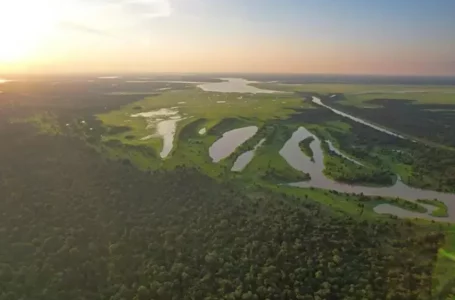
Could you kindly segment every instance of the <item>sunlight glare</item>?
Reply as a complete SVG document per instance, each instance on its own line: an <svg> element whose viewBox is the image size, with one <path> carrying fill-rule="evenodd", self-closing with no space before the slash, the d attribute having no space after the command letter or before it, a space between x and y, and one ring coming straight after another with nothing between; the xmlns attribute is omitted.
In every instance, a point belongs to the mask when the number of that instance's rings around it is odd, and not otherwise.
<svg viewBox="0 0 455 300"><path fill-rule="evenodd" d="M57 7L55 2L47 1L25 0L16 0L12 1L5 1L0 4L0 35L1 39L0 50L0 62L15 62L32 55L37 46L41 43L45 42L46 38L58 21Z"/></svg>

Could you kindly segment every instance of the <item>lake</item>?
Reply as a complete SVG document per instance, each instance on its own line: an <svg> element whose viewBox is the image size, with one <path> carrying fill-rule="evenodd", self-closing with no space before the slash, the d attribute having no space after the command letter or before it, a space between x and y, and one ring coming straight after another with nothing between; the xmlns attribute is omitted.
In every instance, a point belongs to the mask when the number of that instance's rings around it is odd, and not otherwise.
<svg viewBox="0 0 455 300"><path fill-rule="evenodd" d="M197 86L205 91L210 92L235 93L251 93L255 94L260 93L265 93L269 94L274 93L282 93L284 92L261 89L254 87L248 84L255 83L256 82L243 79L239 78L220 78L224 82L204 83Z"/></svg>
<svg viewBox="0 0 455 300"><path fill-rule="evenodd" d="M256 150L262 146L262 144L267 140L264 138L256 145L254 149L246 152L239 156L231 169L231 171L236 172L240 172L251 162L254 157Z"/></svg>
<svg viewBox="0 0 455 300"><path fill-rule="evenodd" d="M389 187L372 187L351 185L334 181L328 178L323 174L324 166L323 160L324 156L321 146L321 141L314 135L301 126L285 144L280 151L281 156L293 167L298 170L310 174L312 180L304 182L291 183L292 186L307 188L316 188L354 194L363 194L367 196L396 197L411 201L419 199L438 199L447 205L449 217L441 218L430 216L432 205L423 206L428 209L428 213L419 213L411 212L389 204L378 205L374 210L379 213L391 214L401 217L423 218L431 220L451 222L455 223L455 195L446 193L409 187L398 179L394 185ZM232 131L211 146L211 157L217 162L231 154L239 146L254 135L257 130L250 127L250 129L241 129ZM225 82L201 84L200 88L206 91L246 93L255 92L275 93L277 91L270 91L257 89L248 85L251 81L229 77ZM403 139L408 139L399 134L333 108L325 104L318 97L313 97L312 102L328 109L339 115L384 133ZM314 155L314 163L300 149L299 142L312 135L315 139L310 145ZM244 163L249 163L255 154L248 151L241 159L235 169L240 169ZM338 154L360 165L361 163L345 155L329 142L329 147Z"/></svg>
<svg viewBox="0 0 455 300"><path fill-rule="evenodd" d="M419 213L411 212L389 204L382 204L375 207L375 212L383 214L391 214L401 217L421 218L455 223L455 195L451 194L409 187L398 179L393 186L385 187L374 187L351 185L334 181L328 178L323 174L324 166L323 160L324 156L321 146L321 141L304 127L299 127L285 144L280 151L280 155L295 169L310 174L312 180L304 182L290 183L291 186L306 188L318 188L328 190L333 190L344 193L358 194L362 193L367 196L376 196L398 198L413 201L420 199L438 199L447 205L449 217L441 218L430 216L433 206L418 204L427 208L428 213ZM256 134L258 129L255 125L228 131L210 147L209 154L212 160L216 163L229 156L241 145ZM247 85L254 82L239 78L225 78L223 82L209 83L199 83L198 87L205 91L228 93L279 93L281 92L260 89ZM328 109L339 115L384 133L403 139L408 139L399 134L333 108L325 104L318 97L313 97L311 102ZM175 124L179 119L175 119L162 125L163 129L158 131L163 136L164 142L162 157L166 157L171 152L175 131ZM254 157L254 150L243 153L238 159L231 170L235 171L242 171ZM173 110L161 110L139 114L143 117L151 119L153 125L153 119L160 115L175 118L179 118L178 113ZM314 163L300 149L299 142L312 135L315 139L310 145L314 155ZM361 165L358 161L345 155L335 147L331 142L327 141L331 150L349 160ZM205 130L200 129L199 134L205 134Z"/></svg>
<svg viewBox="0 0 455 300"><path fill-rule="evenodd" d="M247 127L239 128L224 133L222 137L213 143L209 150L209 154L215 164L233 153L237 147L241 145L256 134L258 130L258 126L251 126Z"/></svg>

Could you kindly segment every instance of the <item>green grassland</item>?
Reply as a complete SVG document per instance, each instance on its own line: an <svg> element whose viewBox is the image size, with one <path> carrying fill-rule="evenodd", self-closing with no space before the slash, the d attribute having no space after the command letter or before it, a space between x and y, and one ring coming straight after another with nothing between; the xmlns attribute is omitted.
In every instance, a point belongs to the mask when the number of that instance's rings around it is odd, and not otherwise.
<svg viewBox="0 0 455 300"><path fill-rule="evenodd" d="M359 166L337 155L330 155L324 141L322 146L325 153L325 174L330 177L339 181L369 185L391 185L396 178L392 173L397 173L406 181L411 170L405 165L394 159L395 152L379 147L362 150L367 156L358 157L359 149L349 149L340 147L339 140L350 134L351 126L344 119L316 122L306 122L305 118L300 121L292 117L302 111L312 111L314 107L297 94L250 94L205 92L195 88L183 90L171 90L124 106L120 109L97 115L102 128L101 141L96 147L112 158L137 166L143 170L173 169L181 167L195 168L219 180L238 180L247 185L258 185L274 189L278 187L284 191L295 191L276 184L309 180L309 175L296 170L289 165L278 152L299 126L304 126L315 134L322 140L331 140L337 148L366 165ZM153 134L153 129L146 129L147 123L145 118L133 118L133 114L157 110L164 108L171 108L177 111L184 119L178 122L172 151L167 159L160 159L159 154L164 143L160 137L142 141L142 137ZM227 131L246 126L255 126L259 128L258 133L219 163L213 163L208 150L213 143ZM253 159L242 172L230 172L234 162L241 154L254 148L262 138L266 138L265 143L256 151ZM349 200L337 203L321 200L325 191L311 190L312 198L327 205L341 207L346 211L358 211L357 204L350 208ZM363 90L372 86L351 87L344 85L333 85L333 92ZM401 205L395 200L381 203L391 203L410 210L420 211L423 207L407 205L405 200ZM311 85L308 89L319 91L326 88L326 85ZM375 205L370 203L364 207L370 212ZM206 133L202 135L198 133L201 128L206 128ZM308 189L302 189L301 193L310 193ZM97 129L93 132L86 133L96 135Z"/></svg>
<svg viewBox="0 0 455 300"><path fill-rule="evenodd" d="M29 123L33 125L37 129L39 133L43 134L52 135L58 135L62 133L61 125L59 124L55 115L46 111L45 112L36 114L26 118L15 119L11 122L22 123Z"/></svg>
<svg viewBox="0 0 455 300"><path fill-rule="evenodd" d="M416 201L424 204L428 204L437 207L437 209L433 211L431 215L437 217L446 217L448 216L447 207L444 203L435 199L434 200L424 199L420 199Z"/></svg>
<svg viewBox="0 0 455 300"><path fill-rule="evenodd" d="M364 185L375 185L388 186L394 183L395 177L391 172L392 168L392 164L387 161L388 156L380 153L382 149L378 149L366 151L369 155L360 159L351 153L343 151L346 156L351 157L363 164L363 166L354 163L330 151L328 145L322 140L321 145L324 155L324 166L325 164L324 174L330 178L340 182L353 183ZM318 124L310 124L304 125L310 130L322 139L331 141L337 149L341 149L337 141L337 137L334 136L334 132L344 135L349 133L350 128L349 124L339 121L331 121Z"/></svg>
<svg viewBox="0 0 455 300"><path fill-rule="evenodd" d="M297 206L314 201L322 204L323 210L329 208L333 215L347 216L352 220L365 221L365 226L373 228L376 224L392 222L390 216L377 214L373 209L380 204L387 203L412 211L426 213L426 209L421 204L399 199L346 194L333 191L310 188L304 189L282 184L309 180L309 175L293 169L278 152L299 126L304 126L322 140L331 140L336 148L366 165L359 166L337 155L330 155L326 143L322 142L325 159L325 174L342 182L351 180L357 184L388 184L385 180L395 180L389 172L398 173L405 182L411 177L412 168L398 157L409 155L405 148L398 154L390 146L357 144L350 146L342 141L353 134L355 127L342 118L325 120L308 121L305 117L295 118L302 111L316 111L309 102L294 94L267 95L208 93L195 88L183 90L170 90L124 106L119 109L96 115L96 119L77 120L68 127L58 128L54 117L50 115L38 115L28 120L44 133L51 134L72 128L94 148L111 158L136 167L144 171L159 173L168 170L179 171L182 167L195 169L221 182L238 183L239 190L278 194L291 197ZM162 138L140 139L153 133L153 129L146 129L147 123L145 118L132 118L133 114L157 110L163 108L174 108L184 118L177 123L173 149L168 158L161 160L159 153L163 145ZM434 295L450 295L450 289L455 281L455 262L452 258L455 254L455 227L450 227L447 233L446 245L434 245L436 249L441 247L435 271ZM235 150L230 156L218 163L213 163L208 151L211 145L228 130L253 125L259 128L257 134ZM262 138L266 138L265 143L256 150L254 158L242 172L231 172L232 165L241 154L253 149ZM329 89L324 85L307 85L312 92L328 93L355 92L374 87L334 85ZM427 204L438 206L433 215L444 216L444 206L430 200ZM421 222L430 229L447 225ZM203 127L208 131L202 135L198 133ZM319 217L319 211L313 211L314 216ZM416 248L422 245L416 241Z"/></svg>
<svg viewBox="0 0 455 300"><path fill-rule="evenodd" d="M305 155L307 155L314 163L314 158L313 156L314 154L310 146L310 144L314 141L314 137L311 136L303 140L299 143L300 148Z"/></svg>
<svg viewBox="0 0 455 300"><path fill-rule="evenodd" d="M112 127L124 126L129 129L115 134L110 134L104 137L107 140L113 139L119 140L123 143L135 145L147 145L153 147L158 153L162 146L162 141L159 139L150 139L142 142L140 138L149 135L150 131L146 129L146 122L144 118L133 118L131 115L141 112L153 111L161 108L168 108L175 107L178 111L178 113L187 119L178 123L178 128L181 128L190 123L192 119L205 119L206 123L202 126L209 130L220 121L227 118L248 119L252 122L260 125L266 121L283 118L295 112L294 108L300 108L303 106L310 107L310 105L303 103L299 97L294 95L261 95L212 93L204 92L198 89L192 89L188 90L179 90L166 92L158 96L148 97L142 100L123 107L119 110L115 110L98 116L105 126ZM131 136L137 137L130 140Z"/></svg>
<svg viewBox="0 0 455 300"><path fill-rule="evenodd" d="M339 102L345 105L351 105L365 107L364 105L371 106L371 104L364 103L371 100L376 99L384 99L407 100L414 100L413 104L455 104L455 88L453 88L451 92L442 92L438 90L434 91L430 91L426 93L411 93L413 92L405 93L386 93L388 92L381 93L357 94L345 94L346 99Z"/></svg>
<svg viewBox="0 0 455 300"><path fill-rule="evenodd" d="M278 153L281 148L298 125L289 127L284 123L279 126L274 125L296 113L296 109L312 108L311 104L304 103L299 96L290 94L270 95L264 94L256 95L252 94L222 93L204 92L198 89L169 91L157 96L149 97L108 113L98 115L97 117L107 129L107 133L102 136L103 147L110 148L107 152L119 159L127 159L134 164L139 164L141 169L172 168L183 165L197 168L215 177L239 177L252 176L258 179L271 179L282 182L291 179L298 181L307 179L306 175L291 168ZM156 158L162 147L163 142L159 137L141 141L140 138L152 134L154 130L146 129L147 124L145 118L132 118L133 114L161 109L162 108L174 108L185 118L177 123L177 131L175 136L173 149L168 159L162 160L158 159L158 163L146 159L143 154L143 147L151 148ZM257 134L220 163L214 164L208 154L208 150L212 144L226 132L233 129L253 125L260 128ZM244 152L252 149L263 137L267 137L266 143L257 151L255 158L245 171L239 174L233 174L229 171L236 158ZM120 154L126 149L118 143L130 146L127 156ZM206 134L202 135L198 133L201 128L206 128Z"/></svg>
<svg viewBox="0 0 455 300"><path fill-rule="evenodd" d="M268 136L266 142L256 151L254 159L248 164L243 172L236 174L236 177L245 179L245 180L249 178L256 182L261 181L276 183L280 183L304 181L309 179L309 175L296 170L289 165L279 153L279 152L286 141L290 138L292 134L297 128L297 126L275 126L272 134Z"/></svg>
<svg viewBox="0 0 455 300"><path fill-rule="evenodd" d="M455 87L451 86L425 85L377 85L332 83L310 84L293 84L271 83L255 83L251 85L259 88L273 90L293 92L299 91L302 92L309 92L323 94L336 94L340 93L347 94L359 94L370 95L385 94L388 92L396 92L392 95L401 95L396 93L406 91L402 94L420 95L418 94L424 95L428 93L451 93L455 92Z"/></svg>
<svg viewBox="0 0 455 300"><path fill-rule="evenodd" d="M451 225L446 232L446 237L445 244L440 248L434 270L433 275L433 295L439 299L455 299L455 226Z"/></svg>
<svg viewBox="0 0 455 300"><path fill-rule="evenodd" d="M259 88L291 92L306 92L317 93L323 95L337 94L342 93L346 97L340 103L348 105L373 108L378 106L366 103L370 100L377 99L415 100L414 104L455 104L455 87L451 86L414 85L374 85L352 84L291 84L269 83L257 83L253 85Z"/></svg>
<svg viewBox="0 0 455 300"><path fill-rule="evenodd" d="M252 118L264 121L276 118L280 118L288 115L294 112L293 108L298 108L305 105L298 96L291 94L270 95L264 94L255 95L253 94L223 93L205 92L198 89L192 89L188 90L174 91L165 92L158 96L148 97L142 100L126 106L119 110L99 115L99 117L106 125L117 125L121 122L125 122L125 116L129 116L138 112L142 112L154 110L161 108L177 107L180 113L199 118L204 118L208 120L220 119L232 117L237 118ZM131 120L135 130L139 127L137 123ZM225 103L216 103L220 101L225 101Z"/></svg>

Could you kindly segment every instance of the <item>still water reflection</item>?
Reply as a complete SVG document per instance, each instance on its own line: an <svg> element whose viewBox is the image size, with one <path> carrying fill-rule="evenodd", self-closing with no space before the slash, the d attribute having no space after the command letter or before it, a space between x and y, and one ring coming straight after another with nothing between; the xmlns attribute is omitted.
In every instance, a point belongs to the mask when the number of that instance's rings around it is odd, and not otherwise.
<svg viewBox="0 0 455 300"><path fill-rule="evenodd" d="M326 177L323 173L324 166L323 161L324 155L321 148L321 141L304 127L300 127L285 144L279 153L291 166L300 171L310 174L312 180L304 182L292 183L292 186L307 188L311 187L329 190L333 190L344 193L362 194L369 196L396 197L411 201L415 201L418 199L437 199L445 203L448 209L449 217L445 218L435 218L426 214L417 214L420 218L433 219L440 221L455 222L455 194L444 193L440 192L409 187L400 180L397 180L393 186L387 187L374 187L351 185L334 181ZM313 136L314 140L310 145L314 155L314 163L300 150L299 142L310 136ZM380 213L391 213L399 216L403 216L402 210L392 205L386 206L380 205L376 211Z"/></svg>
<svg viewBox="0 0 455 300"><path fill-rule="evenodd" d="M233 153L237 147L238 147L255 135L258 130L258 126L250 126L232 130L224 133L222 137L215 142L209 149L209 154L215 164Z"/></svg>
<svg viewBox="0 0 455 300"><path fill-rule="evenodd" d="M264 138L256 145L254 149L246 152L239 156L235 162L231 170L232 171L237 172L241 172L251 161L254 157L256 150L262 146L262 144L267 140Z"/></svg>

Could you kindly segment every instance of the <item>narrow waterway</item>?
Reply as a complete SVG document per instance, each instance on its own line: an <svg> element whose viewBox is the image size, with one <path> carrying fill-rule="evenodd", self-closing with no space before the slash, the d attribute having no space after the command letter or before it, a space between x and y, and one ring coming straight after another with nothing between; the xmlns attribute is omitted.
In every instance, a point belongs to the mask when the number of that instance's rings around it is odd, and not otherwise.
<svg viewBox="0 0 455 300"><path fill-rule="evenodd" d="M293 183L289 185L305 188L316 188L354 194L363 194L367 196L397 197L410 201L415 201L419 199L437 199L445 203L448 209L449 217L441 218L430 216L435 207L418 203L428 209L428 213L416 213L388 204L382 204L375 207L375 212L383 214L392 214L399 217L418 218L455 223L455 194L444 193L410 187L399 180L391 187L372 187L351 185L337 182L328 178L323 174L324 166L323 160L324 156L321 146L321 141L304 127L300 127L285 144L279 154L292 166L297 170L310 174L312 180L304 182ZM258 128L253 126L233 130L226 133L210 147L209 152L210 156L214 162L218 162L232 154L236 148L256 134ZM248 85L250 81L238 78L229 78L222 82L212 83L197 83L199 87L205 91L229 93L282 93L277 91L262 90ZM381 132L403 139L408 139L403 136L333 108L325 104L318 97L313 97L312 102L326 108L341 116L370 127ZM151 125L155 124L157 116L179 117L174 110L168 111L158 111L148 112L136 115L149 119ZM310 136L314 136L314 140L310 145L314 155L314 162L303 153L299 146L299 142ZM249 163L254 156L254 152L249 151L240 156L239 161L234 164L233 170L241 170ZM174 131L172 126L168 126L172 129L161 135L169 137L161 154L167 156L172 146ZM355 160L345 155L329 143L331 150L354 162ZM198 134L206 133L201 129Z"/></svg>
<svg viewBox="0 0 455 300"><path fill-rule="evenodd" d="M326 140L327 143L329 147L330 151L331 151L344 158L360 166L365 166L362 163L348 156L343 153L333 145L333 144L330 140Z"/></svg>
<svg viewBox="0 0 455 300"><path fill-rule="evenodd" d="M437 199L445 203L448 209L449 217L445 218L438 218L430 216L429 213L423 214L409 212L408 217L418 217L433 220L451 222L455 223L455 194L444 193L440 192L409 187L400 180L390 187L375 187L351 185L335 181L328 178L323 174L324 166L323 160L324 156L321 146L321 141L304 127L300 127L285 144L279 154L293 167L297 170L310 174L312 180L303 182L291 183L292 186L307 188L318 188L328 190L333 190L344 193L359 194L363 194L367 196L378 196L385 197L400 198L411 201L415 201L418 199ZM314 140L310 145L314 155L314 163L300 150L299 142L310 136L313 136ZM387 213L399 216L404 216L404 210L391 205L386 206L382 205L375 210L379 213Z"/></svg>
<svg viewBox="0 0 455 300"><path fill-rule="evenodd" d="M388 130L368 122L364 120L348 114L333 108L323 103L320 98L318 98L313 96L312 98L312 102L316 104L326 108L339 115L350 119L354 121L362 124L365 125L374 129L388 134L402 139L406 139L405 137L401 135Z"/></svg>

